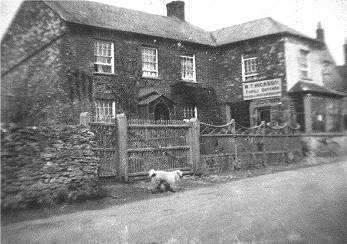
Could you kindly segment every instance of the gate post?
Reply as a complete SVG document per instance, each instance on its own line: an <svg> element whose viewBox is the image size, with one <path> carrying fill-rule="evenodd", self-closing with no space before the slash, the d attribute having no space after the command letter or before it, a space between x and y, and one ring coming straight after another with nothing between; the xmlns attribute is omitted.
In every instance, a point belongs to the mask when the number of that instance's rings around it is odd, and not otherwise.
<svg viewBox="0 0 347 244"><path fill-rule="evenodd" d="M127 151L128 147L127 142L128 144L127 127L127 119L124 113L121 114L117 114L116 119L117 128L118 142L119 157L120 161L119 167L120 177L125 180L124 181L128 182L128 155Z"/></svg>
<svg viewBox="0 0 347 244"><path fill-rule="evenodd" d="M199 121L195 118L193 118L189 120L189 122L190 126L188 135L187 140L190 147L190 162L192 165L194 174L198 173L200 169L200 125Z"/></svg>

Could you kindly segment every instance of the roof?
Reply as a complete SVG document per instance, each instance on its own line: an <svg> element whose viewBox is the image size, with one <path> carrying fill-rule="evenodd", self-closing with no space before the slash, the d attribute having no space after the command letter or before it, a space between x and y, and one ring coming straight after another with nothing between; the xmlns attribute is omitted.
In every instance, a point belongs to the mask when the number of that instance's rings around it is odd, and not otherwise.
<svg viewBox="0 0 347 244"><path fill-rule="evenodd" d="M330 89L327 88L310 82L308 82L298 81L289 91L289 93L315 93L327 95L340 96L346 96L347 94Z"/></svg>
<svg viewBox="0 0 347 244"><path fill-rule="evenodd" d="M111 29L115 30L148 35L179 40L207 45L216 45L210 33L185 21L180 20L176 18L151 14L135 10L118 7L89 1L44 1L48 6L65 20L65 21L80 24Z"/></svg>
<svg viewBox="0 0 347 244"><path fill-rule="evenodd" d="M161 16L130 9L123 8L105 4L87 1L44 1L47 5L63 19L68 22L110 29L127 32L147 35L172 39L206 45L214 46L227 44L274 34L285 33L303 37L315 41L316 40L301 33L269 17L260 19L245 23L232 26L211 32L206 31L189 23L189 22L180 20L174 17Z"/></svg>
<svg viewBox="0 0 347 244"><path fill-rule="evenodd" d="M305 37L304 38L316 41L316 40L289 27L269 17L266 18L263 18L240 24L217 30L212 32L212 34L216 41L216 45L222 45L242 41L274 34L285 33L297 36Z"/></svg>

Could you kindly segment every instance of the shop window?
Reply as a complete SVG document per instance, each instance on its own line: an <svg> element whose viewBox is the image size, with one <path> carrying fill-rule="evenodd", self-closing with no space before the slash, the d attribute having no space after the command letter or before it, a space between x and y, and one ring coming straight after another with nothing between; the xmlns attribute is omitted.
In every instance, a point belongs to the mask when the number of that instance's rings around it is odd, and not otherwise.
<svg viewBox="0 0 347 244"><path fill-rule="evenodd" d="M256 55L252 55L248 54L249 55L242 55L242 80L245 81L250 81L258 79L258 58Z"/></svg>
<svg viewBox="0 0 347 244"><path fill-rule="evenodd" d="M259 125L262 121L269 122L271 121L271 107L260 107L256 109L257 119L257 124Z"/></svg>
<svg viewBox="0 0 347 244"><path fill-rule="evenodd" d="M311 108L312 112L311 116L312 122L312 132L339 132L340 130L341 117L340 110L340 101L337 99L329 98L315 97L311 97Z"/></svg>

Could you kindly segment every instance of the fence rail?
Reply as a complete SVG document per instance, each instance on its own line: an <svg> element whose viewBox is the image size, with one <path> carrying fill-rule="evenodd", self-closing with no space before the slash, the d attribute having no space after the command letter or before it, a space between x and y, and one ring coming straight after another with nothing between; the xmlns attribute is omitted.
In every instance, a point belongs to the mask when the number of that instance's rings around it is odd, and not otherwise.
<svg viewBox="0 0 347 244"><path fill-rule="evenodd" d="M237 124L234 120L225 125L217 126L201 122L200 146L202 163L207 170L211 172L221 172L227 168L231 169L242 168L256 167L286 162L296 161L302 158L300 138L297 133L299 126L292 127L287 124L281 125L273 125L262 122L260 125L248 128Z"/></svg>

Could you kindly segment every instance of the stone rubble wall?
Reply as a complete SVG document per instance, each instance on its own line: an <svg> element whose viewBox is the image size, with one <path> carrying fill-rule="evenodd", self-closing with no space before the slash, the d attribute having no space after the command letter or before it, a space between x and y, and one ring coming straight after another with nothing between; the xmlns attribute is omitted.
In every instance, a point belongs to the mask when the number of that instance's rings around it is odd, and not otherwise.
<svg viewBox="0 0 347 244"><path fill-rule="evenodd" d="M39 205L49 205L69 201L76 201L98 196L100 190L98 176L99 160L95 155L92 149L95 146L94 141L94 134L87 128L80 125L72 126L66 125L62 126L38 127L19 127L12 125L7 125L1 127L1 201L3 209L11 209L24 208Z"/></svg>

